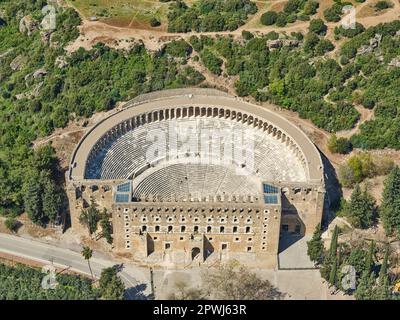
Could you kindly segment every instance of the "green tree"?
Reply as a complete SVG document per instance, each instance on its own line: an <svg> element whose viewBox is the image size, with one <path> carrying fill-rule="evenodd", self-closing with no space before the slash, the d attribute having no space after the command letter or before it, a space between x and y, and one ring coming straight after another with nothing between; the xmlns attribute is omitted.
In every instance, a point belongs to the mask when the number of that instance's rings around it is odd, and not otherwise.
<svg viewBox="0 0 400 320"><path fill-rule="evenodd" d="M319 6L319 3L316 1L310 0L305 3L304 8L303 10L305 15L314 15L316 13Z"/></svg>
<svg viewBox="0 0 400 320"><path fill-rule="evenodd" d="M111 223L109 219L108 213L107 213L106 209L104 209L102 215L102 217L100 221L100 225L102 229L102 233L105 238L107 241L107 243L112 244L113 240L112 234L113 232Z"/></svg>
<svg viewBox="0 0 400 320"><path fill-rule="evenodd" d="M81 224L87 227L90 235L94 234L97 231L98 225L99 220L100 222L101 216L99 211L96 207L94 202L92 200L92 202L88 209L82 211L80 217L79 215L79 220Z"/></svg>
<svg viewBox="0 0 400 320"><path fill-rule="evenodd" d="M333 258L334 257L335 257L337 253L338 241L339 229L337 225L335 225L333 232L331 241L329 251L329 257Z"/></svg>
<svg viewBox="0 0 400 320"><path fill-rule="evenodd" d="M314 48L316 47L320 40L318 36L314 33L310 32L305 36L304 45L304 50L307 52L313 52Z"/></svg>
<svg viewBox="0 0 400 320"><path fill-rule="evenodd" d="M371 241L369 249L368 254L365 260L365 270L369 271L368 272L368 273L372 272L374 264L375 248L375 242L373 241Z"/></svg>
<svg viewBox="0 0 400 320"><path fill-rule="evenodd" d="M351 187L368 177L373 177L377 173L377 168L370 154L368 153L361 153L353 156L343 165L339 166L339 179L343 186L347 187Z"/></svg>
<svg viewBox="0 0 400 320"><path fill-rule="evenodd" d="M212 52L208 49L204 49L200 54L201 59L206 67L213 73L219 76L222 72L222 68L221 67L223 63L223 60L219 58Z"/></svg>
<svg viewBox="0 0 400 320"><path fill-rule="evenodd" d="M334 272L336 278L337 270L337 266L338 262L337 259L338 237L339 233L339 229L336 224L334 228L328 254L325 255L322 265L320 269L321 276L330 283L332 283L330 280L332 276L332 272ZM336 270L332 271L334 265L336 265Z"/></svg>
<svg viewBox="0 0 400 320"><path fill-rule="evenodd" d="M348 139L344 138L338 138L335 133L329 138L328 143L328 148L331 152L335 153L346 154L351 152L352 150L352 145L351 143Z"/></svg>
<svg viewBox="0 0 400 320"><path fill-rule="evenodd" d="M357 275L362 275L362 273L366 270L370 270L366 268L367 262L366 264L366 260L368 255L368 252L364 249L363 245L359 245L355 247L350 249L350 252L346 258L346 264L354 267L356 271Z"/></svg>
<svg viewBox="0 0 400 320"><path fill-rule="evenodd" d="M366 188L362 191L359 185L357 184L351 195L350 199L346 207L345 212L350 222L354 227L363 229L368 228L373 224L374 220L375 210L376 210L375 201L371 195L367 192Z"/></svg>
<svg viewBox="0 0 400 320"><path fill-rule="evenodd" d="M334 45L330 41L326 39L321 39L315 47L315 54L320 56L325 54L326 53L331 51L334 49Z"/></svg>
<svg viewBox="0 0 400 320"><path fill-rule="evenodd" d="M383 261L380 269L379 276L379 283L382 284L383 284L385 278L387 277L388 263L390 248L389 244L387 244L385 249L385 253Z"/></svg>
<svg viewBox="0 0 400 320"><path fill-rule="evenodd" d="M87 260L89 269L91 274L92 280L93 278L93 274L90 263L90 259L91 259L93 254L93 250L89 247L87 246L83 246L81 253L85 260Z"/></svg>
<svg viewBox="0 0 400 320"><path fill-rule="evenodd" d="M287 20L288 17L286 16L288 15L283 12L279 12L276 19L276 26L281 27L287 26L286 25L288 21Z"/></svg>
<svg viewBox="0 0 400 320"><path fill-rule="evenodd" d="M386 179L384 185L383 197L379 212L382 219L385 230L388 235L395 233L399 238L400 234L400 168L397 166L392 169L392 170Z"/></svg>
<svg viewBox="0 0 400 320"><path fill-rule="evenodd" d="M18 221L13 217L8 217L5 221L5 225L7 229L13 232L15 232L18 226Z"/></svg>
<svg viewBox="0 0 400 320"><path fill-rule="evenodd" d="M378 1L375 5L375 8L380 11L383 10L393 7L393 4L391 2L383 0Z"/></svg>
<svg viewBox="0 0 400 320"><path fill-rule="evenodd" d="M318 264L322 263L324 256L324 245L321 237L322 233L321 226L322 225L318 224L314 232L313 236L311 240L307 242L307 253L312 261Z"/></svg>
<svg viewBox="0 0 400 320"><path fill-rule="evenodd" d="M268 11L264 13L263 13L261 17L261 23L264 25L271 25L275 24L276 21L278 16L277 12L273 11Z"/></svg>
<svg viewBox="0 0 400 320"><path fill-rule="evenodd" d="M151 28L152 27L157 27L161 25L161 23L157 18L153 17L152 17L150 21Z"/></svg>
<svg viewBox="0 0 400 320"><path fill-rule="evenodd" d="M335 286L337 281L337 277L338 259L336 255L333 259L332 264L332 265L329 276L329 282L330 284Z"/></svg>
<svg viewBox="0 0 400 320"><path fill-rule="evenodd" d="M41 185L38 182L38 177L32 176L26 183L24 187L24 206L28 216L30 220L36 224L42 225L44 224L43 220L44 216L41 199L42 191Z"/></svg>
<svg viewBox="0 0 400 320"><path fill-rule="evenodd" d="M382 283L378 283L376 287L374 289L374 295L373 293L374 300L390 300L391 298L391 293L390 289L389 280L387 276L383 279Z"/></svg>
<svg viewBox="0 0 400 320"><path fill-rule="evenodd" d="M322 19L314 19L310 21L309 30L309 32L312 32L321 35L326 34L327 28Z"/></svg>
<svg viewBox="0 0 400 320"><path fill-rule="evenodd" d="M373 273L369 273L368 271L364 271L360 279L357 287L355 292L355 296L357 300L371 300L375 297L373 297L374 293L373 289L375 285L375 277Z"/></svg>
<svg viewBox="0 0 400 320"><path fill-rule="evenodd" d="M41 183L43 183L43 191L42 200L43 212L46 217L51 221L49 222L54 222L60 213L62 209L63 204L63 200L61 194L57 188L52 180L47 179Z"/></svg>
<svg viewBox="0 0 400 320"><path fill-rule="evenodd" d="M125 287L122 281L118 275L117 267L111 267L109 268L103 269L99 281L99 286L101 298L105 300L124 300Z"/></svg>

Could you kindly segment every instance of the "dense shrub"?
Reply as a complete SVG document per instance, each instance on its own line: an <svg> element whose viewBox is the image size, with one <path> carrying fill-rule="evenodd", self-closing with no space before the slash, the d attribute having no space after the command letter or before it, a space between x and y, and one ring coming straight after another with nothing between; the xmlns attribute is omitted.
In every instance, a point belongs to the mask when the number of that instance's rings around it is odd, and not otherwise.
<svg viewBox="0 0 400 320"><path fill-rule="evenodd" d="M64 274L57 275L56 280L58 284L55 289L47 290L42 288L41 283L45 275L38 269L20 265L14 266L10 266L0 263L0 299L3 300L96 300L100 298L99 290L93 287L90 279L79 276Z"/></svg>
<svg viewBox="0 0 400 320"><path fill-rule="evenodd" d="M347 162L339 167L339 178L341 183L346 187L351 187L357 183L361 182L366 178L370 178L379 175L387 175L394 166L394 162L390 159L385 157L377 157L373 158L369 153L361 153L351 157Z"/></svg>
<svg viewBox="0 0 400 320"><path fill-rule="evenodd" d="M249 0L199 0L189 7L183 1L179 0L170 5L168 16L168 32L187 32L192 31L205 32L230 30L231 31L235 30L244 24L247 20L248 16L257 12L257 7L255 3Z"/></svg>
<svg viewBox="0 0 400 320"><path fill-rule="evenodd" d="M361 190L360 186L356 185L346 206L344 211L348 219L353 226L357 228L365 229L371 227L375 220L376 216L376 206L374 198L368 193L367 189Z"/></svg>
<svg viewBox="0 0 400 320"><path fill-rule="evenodd" d="M153 17L152 19L151 17L150 23L151 27L157 27L161 25L161 23L157 18Z"/></svg>
<svg viewBox="0 0 400 320"><path fill-rule="evenodd" d="M313 32L321 35L326 34L327 28L327 27L321 19L314 19L310 21L309 30L311 32Z"/></svg>
<svg viewBox="0 0 400 320"><path fill-rule="evenodd" d="M55 163L52 148L39 149L35 152L31 146L33 140L51 134L56 127L65 127L72 119L89 117L96 112L112 109L118 101L125 100L149 91L197 85L204 80L203 76L192 68L184 66L170 58L170 54L180 55L188 53L189 45L182 43L167 45L167 52L148 53L144 46L139 44L133 46L128 53L99 45L88 51L82 48L70 55L66 54L63 47L80 34L77 27L81 22L79 16L73 9L57 7L57 27L51 38L52 46L42 40L38 29L30 37L19 32L19 22L15 17L30 14L40 21L42 17L41 10L46 1L21 0L0 2L0 11L8 25L0 29L0 54L12 50L1 60L0 69L0 213L16 212L21 213L25 210L34 222L42 224L55 220L62 206L63 196L62 186L63 177ZM25 62L19 70L12 70L9 65L18 55L26 53L30 55L24 57ZM16 96L31 92L42 81L38 96L32 99L24 98L16 99ZM35 80L31 75L40 68L46 69L47 74L39 80ZM66 62L64 68L56 67L56 61L59 57Z"/></svg>
<svg viewBox="0 0 400 320"><path fill-rule="evenodd" d="M205 49L200 53L200 57L205 66L213 73L219 75L223 72L221 67L223 63L223 60L219 58L209 50Z"/></svg>
<svg viewBox="0 0 400 320"><path fill-rule="evenodd" d="M264 25L271 25L275 24L276 20L277 20L278 14L274 11L268 11L263 14L262 13L261 19L261 23Z"/></svg>
<svg viewBox="0 0 400 320"><path fill-rule="evenodd" d="M375 8L380 11L381 10L383 10L393 7L393 4L391 2L382 0L380 1L379 1L375 4Z"/></svg>
<svg viewBox="0 0 400 320"><path fill-rule="evenodd" d="M336 153L346 154L351 152L352 150L352 145L350 141L348 139L344 138L338 138L334 133L330 138L328 142L328 148L331 152Z"/></svg>
<svg viewBox="0 0 400 320"><path fill-rule="evenodd" d="M356 21L355 28L348 28L346 29L342 27L344 26L339 26L335 27L334 31L335 35L338 35L343 36L348 38L352 38L361 33L365 31L365 29L363 25L357 22Z"/></svg>
<svg viewBox="0 0 400 320"><path fill-rule="evenodd" d="M317 9L319 8L319 3L316 1L310 0L306 2L304 6L304 14L308 16L311 15L313 15L317 13Z"/></svg>
<svg viewBox="0 0 400 320"><path fill-rule="evenodd" d="M163 49L167 54L176 57L186 58L187 57L192 53L192 47L184 40L173 40L165 45Z"/></svg>

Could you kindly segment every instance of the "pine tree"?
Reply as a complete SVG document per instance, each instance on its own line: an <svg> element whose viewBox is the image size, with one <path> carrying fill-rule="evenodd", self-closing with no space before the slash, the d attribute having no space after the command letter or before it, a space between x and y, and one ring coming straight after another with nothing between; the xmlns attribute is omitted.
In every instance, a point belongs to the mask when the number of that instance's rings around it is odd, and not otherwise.
<svg viewBox="0 0 400 320"><path fill-rule="evenodd" d="M42 198L43 210L45 216L53 223L57 217L60 213L62 209L62 198L60 192L56 188L54 182L49 179L46 179L42 182L43 186L43 194Z"/></svg>
<svg viewBox="0 0 400 320"><path fill-rule="evenodd" d="M371 241L371 242L368 254L366 258L365 270L369 272L369 274L372 270L374 263L375 246L375 242L373 241Z"/></svg>
<svg viewBox="0 0 400 320"><path fill-rule="evenodd" d="M357 288L355 292L355 296L357 300L370 300L374 298L373 295L373 288L375 284L375 277L373 273L369 273L368 271L364 271L359 281Z"/></svg>
<svg viewBox="0 0 400 320"><path fill-rule="evenodd" d="M106 209L104 209L100 223L100 225L102 229L103 236L106 238L107 242L107 243L112 244L113 240L112 235L113 229L112 231L112 226L109 220L109 218Z"/></svg>
<svg viewBox="0 0 400 320"><path fill-rule="evenodd" d="M332 285L336 285L337 275L338 259L336 255L333 259L331 271L330 269L329 282Z"/></svg>
<svg viewBox="0 0 400 320"><path fill-rule="evenodd" d="M312 261L318 264L322 263L324 254L324 245L321 237L322 233L321 227L319 223L314 232L313 236L311 240L307 242L307 253Z"/></svg>
<svg viewBox="0 0 400 320"><path fill-rule="evenodd" d="M99 288L102 299L109 300L124 300L124 295L125 287L123 283L117 273L117 269L114 267L103 269L99 281Z"/></svg>
<svg viewBox="0 0 400 320"><path fill-rule="evenodd" d="M336 256L338 243L338 236L339 230L337 225L335 225L331 241L330 246L329 252L329 256L332 258Z"/></svg>
<svg viewBox="0 0 400 320"><path fill-rule="evenodd" d="M385 249L385 253L383 261L380 269L379 276L379 284L383 284L384 281L387 276L388 262L390 248L388 244L387 244Z"/></svg>
<svg viewBox="0 0 400 320"><path fill-rule="evenodd" d="M397 236L400 236L400 168L396 165L388 176L385 181L385 185L383 193L383 198L382 203L380 209L380 215L382 219L385 230L388 235L392 235L393 233L397 233Z"/></svg>
<svg viewBox="0 0 400 320"><path fill-rule="evenodd" d="M373 299L378 300L389 300L391 297L390 289L389 284L389 280L387 276L385 276L382 281L382 283L380 283L374 288L373 293Z"/></svg>
<svg viewBox="0 0 400 320"><path fill-rule="evenodd" d="M24 204L25 210L30 220L36 224L43 225L43 221L44 215L42 207L42 199L41 201L42 189L40 184L39 184L35 175L33 175L27 182L24 187Z"/></svg>
<svg viewBox="0 0 400 320"><path fill-rule="evenodd" d="M95 206L94 202L92 202L88 209L81 212L81 214L79 218L80 223L88 228L89 234L91 235L96 232L98 227L98 223L100 220L100 215L99 211Z"/></svg>
<svg viewBox="0 0 400 320"><path fill-rule="evenodd" d="M359 228L367 228L371 226L373 222L375 209L375 201L369 194L366 189L363 192L358 184L357 184L352 194L345 211L348 218L350 222L354 227Z"/></svg>

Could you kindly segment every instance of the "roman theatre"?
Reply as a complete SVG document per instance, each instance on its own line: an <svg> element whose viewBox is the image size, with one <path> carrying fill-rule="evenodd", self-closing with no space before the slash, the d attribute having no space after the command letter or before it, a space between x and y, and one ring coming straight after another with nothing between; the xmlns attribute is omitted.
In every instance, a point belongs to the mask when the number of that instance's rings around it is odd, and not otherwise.
<svg viewBox="0 0 400 320"><path fill-rule="evenodd" d="M252 266L271 268L276 267L279 242L284 235L309 236L321 221L325 195L324 172L320 154L315 146L301 130L277 114L219 91L210 89L176 89L141 95L110 116L88 129L73 153L67 176L72 228L83 228L78 221L80 214L93 200L100 209L105 208L112 213L114 252L128 256L133 260L152 265L172 264L178 266L209 264L234 258Z"/></svg>

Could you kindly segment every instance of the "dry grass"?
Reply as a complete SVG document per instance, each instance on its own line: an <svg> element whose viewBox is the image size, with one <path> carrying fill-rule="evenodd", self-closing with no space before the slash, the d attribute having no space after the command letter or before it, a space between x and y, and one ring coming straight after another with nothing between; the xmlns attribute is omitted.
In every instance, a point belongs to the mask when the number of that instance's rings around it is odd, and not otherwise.
<svg viewBox="0 0 400 320"><path fill-rule="evenodd" d="M360 18L374 16L379 16L383 14L392 9L393 8L389 8L384 10L378 10L375 8L375 4L379 1L377 0L373 1L368 2L368 4L362 7L357 13L357 18Z"/></svg>
<svg viewBox="0 0 400 320"><path fill-rule="evenodd" d="M150 19L154 17L165 24L166 24L167 20L166 16L168 11L169 3L164 3L157 0L68 0L68 3L76 8L85 18L89 18L95 16L101 21L114 26L121 27L151 29L150 23ZM194 0L186 1L186 3L191 4Z"/></svg>

